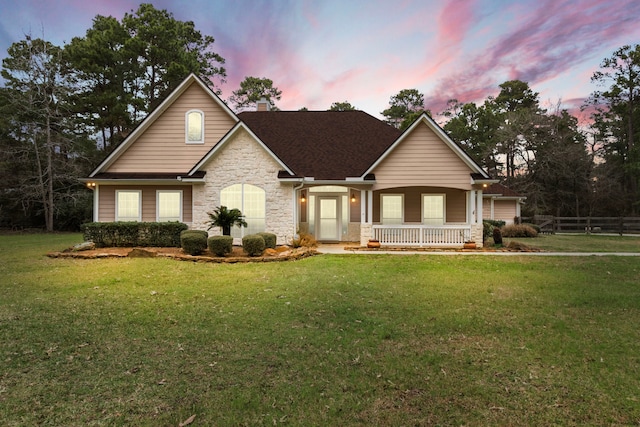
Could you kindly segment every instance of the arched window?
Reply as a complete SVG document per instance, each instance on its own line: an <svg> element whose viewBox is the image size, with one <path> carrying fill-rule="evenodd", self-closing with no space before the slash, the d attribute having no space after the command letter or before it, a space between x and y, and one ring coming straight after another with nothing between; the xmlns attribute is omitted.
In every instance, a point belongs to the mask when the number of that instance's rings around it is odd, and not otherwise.
<svg viewBox="0 0 640 427"><path fill-rule="evenodd" d="M244 228L232 227L231 236L240 238L246 235L265 231L266 203L266 198L265 191L259 187L249 184L234 184L221 190L220 202L221 206L225 206L229 209L237 208L242 212L249 227Z"/></svg>
<svg viewBox="0 0 640 427"><path fill-rule="evenodd" d="M197 110L191 110L186 113L186 143L204 143L204 112Z"/></svg>

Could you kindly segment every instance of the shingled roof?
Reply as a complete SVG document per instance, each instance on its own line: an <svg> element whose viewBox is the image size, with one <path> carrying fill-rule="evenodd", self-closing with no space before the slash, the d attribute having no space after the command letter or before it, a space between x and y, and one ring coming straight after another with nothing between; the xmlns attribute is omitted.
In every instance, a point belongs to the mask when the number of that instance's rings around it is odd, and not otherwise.
<svg viewBox="0 0 640 427"><path fill-rule="evenodd" d="M343 180L348 177L360 177L396 140L402 132L362 111L272 111L268 112L245 112L238 114L238 118L246 124L264 144L294 172L297 177L312 177L318 180Z"/></svg>
<svg viewBox="0 0 640 427"><path fill-rule="evenodd" d="M505 197L523 197L522 195L500 183L494 183L487 188L483 190L483 194L488 195L499 195Z"/></svg>

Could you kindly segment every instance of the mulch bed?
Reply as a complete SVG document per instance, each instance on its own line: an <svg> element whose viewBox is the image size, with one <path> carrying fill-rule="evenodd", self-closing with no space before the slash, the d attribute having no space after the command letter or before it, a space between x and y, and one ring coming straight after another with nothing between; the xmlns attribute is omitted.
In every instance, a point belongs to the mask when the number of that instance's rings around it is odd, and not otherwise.
<svg viewBox="0 0 640 427"><path fill-rule="evenodd" d="M291 248L284 245L275 249L266 249L262 256L250 257L239 247L233 247L232 253L222 257L218 257L208 252L195 256L184 253L181 248L169 247L138 247L134 248L120 247L101 248L78 251L71 249L59 252L49 252L47 257L56 258L93 259L134 257L143 258L164 257L183 261L202 262L225 263L260 262L288 261L300 259L319 254L314 248Z"/></svg>

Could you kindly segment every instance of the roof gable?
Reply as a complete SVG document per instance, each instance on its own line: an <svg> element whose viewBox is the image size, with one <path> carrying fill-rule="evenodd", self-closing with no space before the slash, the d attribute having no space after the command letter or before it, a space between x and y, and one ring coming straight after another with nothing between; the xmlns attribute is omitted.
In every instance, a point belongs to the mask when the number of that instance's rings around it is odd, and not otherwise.
<svg viewBox="0 0 640 427"><path fill-rule="evenodd" d="M402 134L398 130L362 111L272 111L270 112L244 112L237 115L273 153L291 168L294 174L301 177L312 177L316 180L344 180L348 178L364 176L366 171L393 143Z"/></svg>
<svg viewBox="0 0 640 427"><path fill-rule="evenodd" d="M367 174L373 173L374 169L380 165L386 158L393 155L394 151L414 134L421 126L426 125L469 169L469 174L476 174L485 179L490 179L489 175L457 144L449 137L443 129L439 126L424 112L419 118L415 120L411 126L405 130L402 134L367 170L363 176Z"/></svg>
<svg viewBox="0 0 640 427"><path fill-rule="evenodd" d="M253 140L275 160L280 166L284 170L291 175L293 175L293 171L268 147L242 122L238 122L213 148L212 147L189 172L189 176L196 175L219 153L228 145L235 135L242 131L247 132Z"/></svg>
<svg viewBox="0 0 640 427"><path fill-rule="evenodd" d="M157 121L187 93L193 93L195 88L205 96L204 100L215 108L220 118L224 118L230 124L221 132L225 134L230 126L238 122L238 118L220 98L199 78L192 73L154 110L136 127L133 131L89 176L93 177L102 172L129 172L147 167L157 168L157 161L155 166L142 152L129 161L129 165L123 165L126 161L119 161L122 167L118 170L118 160L125 158L125 153L133 147L137 141L144 137L145 133L153 129ZM181 148L185 145L182 130L176 130L180 136L174 142ZM181 123L176 129L184 129L184 111L177 120ZM190 151L205 150L209 148L193 146ZM205 131L205 138L210 140L210 144L216 144L217 138L208 138ZM193 164L194 160L184 168L180 172L188 170ZM161 162L165 165L172 166L178 162ZM205 115L205 127L208 126L207 115ZM159 128L157 134L162 134L163 130ZM202 154L197 154L195 159L199 159ZM161 147L152 151L163 151Z"/></svg>

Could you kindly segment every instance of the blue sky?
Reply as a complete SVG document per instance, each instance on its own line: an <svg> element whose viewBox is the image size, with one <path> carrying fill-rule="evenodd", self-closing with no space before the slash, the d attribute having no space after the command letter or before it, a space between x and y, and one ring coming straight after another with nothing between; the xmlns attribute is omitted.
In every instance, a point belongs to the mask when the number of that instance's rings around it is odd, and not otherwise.
<svg viewBox="0 0 640 427"><path fill-rule="evenodd" d="M269 77L283 93L279 108L295 110L304 107L314 110L325 110L335 101L346 101L377 117L388 106L389 98L401 90L415 88L425 94L426 107L437 113L445 109L447 99L456 98L463 102L479 102L499 91L498 84L510 79L527 80L533 90L539 92L543 104L555 105L559 100L575 113L586 97L597 88L589 79L602 60L622 45L640 43L640 0L524 0L520 1L456 0L327 0L323 1L287 0L158 0L152 2L156 8L169 10L176 19L194 22L198 30L215 38L214 50L226 59L227 81L222 87L223 99L228 98L246 76ZM114 16L119 19L139 6L140 1L120 0L0 0L0 56L5 58L7 48L28 33L61 45L77 36L83 36L97 14Z"/></svg>

